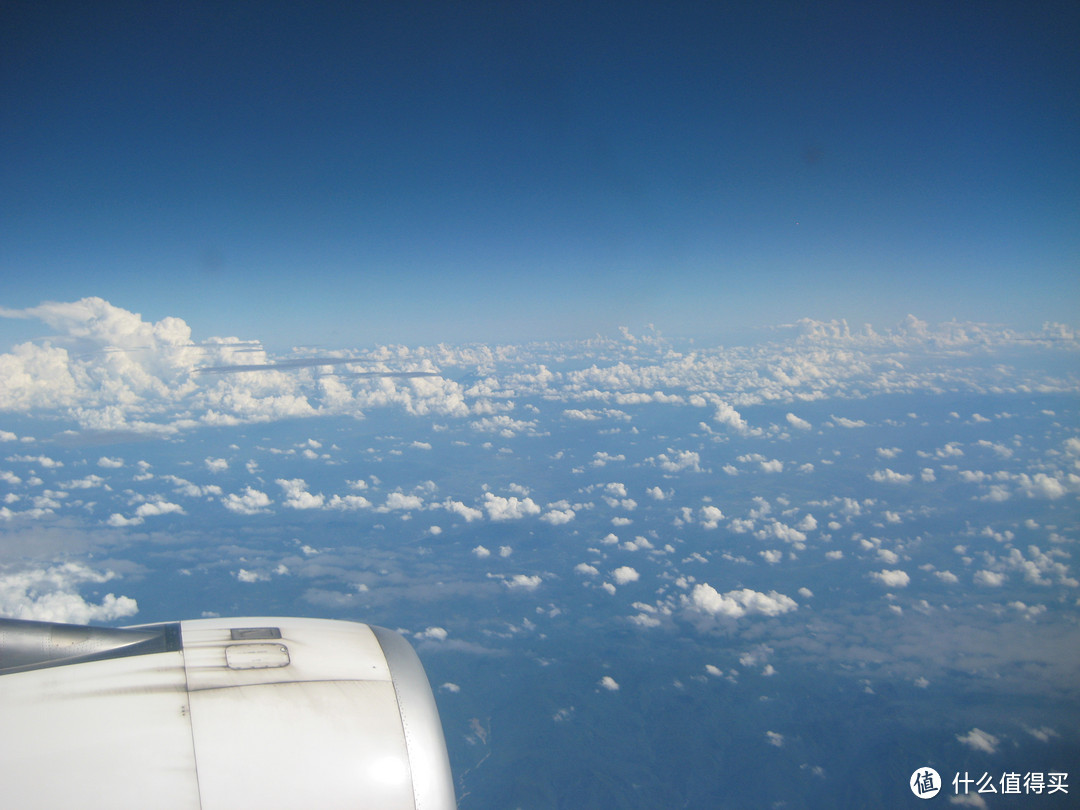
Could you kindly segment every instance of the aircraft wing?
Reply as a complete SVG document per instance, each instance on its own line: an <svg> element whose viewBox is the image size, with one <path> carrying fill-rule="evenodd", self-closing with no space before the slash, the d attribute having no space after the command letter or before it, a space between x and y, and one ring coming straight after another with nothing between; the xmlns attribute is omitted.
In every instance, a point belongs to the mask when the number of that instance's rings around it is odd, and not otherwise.
<svg viewBox="0 0 1080 810"><path fill-rule="evenodd" d="M0 619L0 791L3 807L212 810L300 808L406 810L447 810L456 806L444 737L435 702L422 665L406 639L391 630L357 623L312 619L261 617L199 620L117 629Z"/></svg>

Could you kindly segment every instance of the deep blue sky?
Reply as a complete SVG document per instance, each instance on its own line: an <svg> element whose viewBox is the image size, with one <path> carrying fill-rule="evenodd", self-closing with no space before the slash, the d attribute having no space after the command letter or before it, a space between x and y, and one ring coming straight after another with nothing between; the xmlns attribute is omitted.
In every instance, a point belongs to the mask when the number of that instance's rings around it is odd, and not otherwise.
<svg viewBox="0 0 1080 810"><path fill-rule="evenodd" d="M272 346L578 337L652 321L668 333L708 335L808 316L891 324L909 311L930 320L955 317L1036 326L1044 320L1075 320L1080 287L1080 7L1075 3L317 3L8 3L0 12L0 305L13 309L96 294L152 320L173 314L190 322L199 338L219 333L261 338ZM6 321L0 335L12 339L27 323Z"/></svg>

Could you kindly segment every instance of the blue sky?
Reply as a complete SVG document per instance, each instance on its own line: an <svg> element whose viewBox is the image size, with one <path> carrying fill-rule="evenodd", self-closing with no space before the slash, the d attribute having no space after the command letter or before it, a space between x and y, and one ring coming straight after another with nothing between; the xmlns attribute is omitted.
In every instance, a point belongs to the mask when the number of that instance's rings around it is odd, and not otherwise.
<svg viewBox="0 0 1080 810"><path fill-rule="evenodd" d="M1074 3L884 4L619 4L450 4L118 3L83 5L45 2L5 4L0 32L0 303L11 310L96 295L152 321L176 315L191 324L196 339L225 334L261 339L272 348L581 337L651 322L669 334L708 336L807 317L893 324L910 311L930 321L956 318L1032 326L1075 317L1080 240L1076 227L1080 184L1080 59L1075 48L1080 12ZM25 321L0 321L4 343L27 334Z"/></svg>

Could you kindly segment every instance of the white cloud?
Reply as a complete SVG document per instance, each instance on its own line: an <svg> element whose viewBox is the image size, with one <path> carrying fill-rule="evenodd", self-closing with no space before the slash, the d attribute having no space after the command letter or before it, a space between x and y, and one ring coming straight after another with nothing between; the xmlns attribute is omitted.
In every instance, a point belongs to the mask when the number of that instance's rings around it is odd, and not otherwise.
<svg viewBox="0 0 1080 810"><path fill-rule="evenodd" d="M63 486L74 489L88 489L106 486L105 479L97 475L92 474L82 478L66 482Z"/></svg>
<svg viewBox="0 0 1080 810"><path fill-rule="evenodd" d="M1055 500L1067 494L1069 486L1057 478L1043 473L1038 473L1030 477L1026 474L1019 474L1018 481L1020 490L1032 498L1043 498ZM1073 485L1080 484L1080 479L1075 476L1069 476L1073 481Z"/></svg>
<svg viewBox="0 0 1080 810"><path fill-rule="evenodd" d="M215 473L223 472L229 469L229 464L227 460L223 458L215 458L207 457L204 461L205 466L210 472Z"/></svg>
<svg viewBox="0 0 1080 810"><path fill-rule="evenodd" d="M717 507L710 505L706 505L700 509L701 523L702 527L708 529L717 529L719 522L724 516L723 512Z"/></svg>
<svg viewBox="0 0 1080 810"><path fill-rule="evenodd" d="M387 495L385 503L381 506L377 508L378 512L418 510L423 508L423 501L421 497L417 495L409 495L399 492L392 492Z"/></svg>
<svg viewBox="0 0 1080 810"><path fill-rule="evenodd" d="M60 467L64 466L63 462L55 460L50 457L42 455L35 456L23 455L11 455L6 460L10 462L31 463L48 469Z"/></svg>
<svg viewBox="0 0 1080 810"><path fill-rule="evenodd" d="M250 515L265 513L272 502L267 494L248 486L243 495L231 493L220 499L225 508L237 514Z"/></svg>
<svg viewBox="0 0 1080 810"><path fill-rule="evenodd" d="M481 510L468 506L462 502L448 499L442 503L443 508L464 518L468 522L483 519L483 513Z"/></svg>
<svg viewBox="0 0 1080 810"><path fill-rule="evenodd" d="M597 683L600 687L608 691L617 691L620 689L620 685L610 676L605 676Z"/></svg>
<svg viewBox="0 0 1080 810"><path fill-rule="evenodd" d="M307 491L307 485L304 479L297 478L295 479L276 479L276 483L282 488L285 494L283 505L289 508L300 510L315 509L322 508L325 501L324 495L320 494L314 495Z"/></svg>
<svg viewBox="0 0 1080 810"><path fill-rule="evenodd" d="M1053 728L1043 726L1037 729L1029 728L1024 728L1030 735L1043 742L1048 742L1051 738L1055 738L1061 736Z"/></svg>
<svg viewBox="0 0 1080 810"><path fill-rule="evenodd" d="M996 753L999 742L998 738L977 728L974 728L965 735L957 735L958 740L974 750L990 754Z"/></svg>
<svg viewBox="0 0 1080 810"><path fill-rule="evenodd" d="M542 583L542 578L537 575L531 575L517 574L504 583L509 589L518 589L531 591L536 589Z"/></svg>
<svg viewBox="0 0 1080 810"><path fill-rule="evenodd" d="M341 496L334 494L326 503L326 508L341 511L353 511L370 508L372 503L366 498L358 495L348 494Z"/></svg>
<svg viewBox="0 0 1080 810"><path fill-rule="evenodd" d="M703 583L694 587L689 598L682 597L684 604L690 611L709 616L727 619L736 619L751 615L775 616L798 609L797 602L785 595L772 590L767 594L746 588L721 594L709 584Z"/></svg>
<svg viewBox="0 0 1080 810"><path fill-rule="evenodd" d="M634 568L627 566L622 566L612 571L612 575L615 581L618 585L624 585L629 583L639 581L640 575Z"/></svg>
<svg viewBox="0 0 1080 810"><path fill-rule="evenodd" d="M270 577L264 573L252 571L241 568L234 574L239 582L249 584L259 582L269 581Z"/></svg>
<svg viewBox="0 0 1080 810"><path fill-rule="evenodd" d="M784 743L784 735L773 731L767 731L764 733L769 744L778 747L782 747Z"/></svg>
<svg viewBox="0 0 1080 810"><path fill-rule="evenodd" d="M491 553L489 549L481 545L479 545L472 549L472 553L479 558L485 558L490 557Z"/></svg>
<svg viewBox="0 0 1080 810"><path fill-rule="evenodd" d="M897 569L893 570L885 569L879 572L872 572L870 576L884 586L891 588L899 588L906 587L910 582L910 577L905 571Z"/></svg>
<svg viewBox="0 0 1080 810"><path fill-rule="evenodd" d="M17 619L82 624L98 621L109 621L134 615L139 611L135 599L110 593L102 598L99 604L88 603L77 591L79 586L87 583L102 584L117 577L112 571L98 572L81 563L70 562L46 568L32 568L0 575L0 615Z"/></svg>
<svg viewBox="0 0 1080 810"><path fill-rule="evenodd" d="M112 458L102 456L97 463L99 467L106 468L120 468L124 466L124 460L121 458Z"/></svg>
<svg viewBox="0 0 1080 810"><path fill-rule="evenodd" d="M540 520L550 523L552 525L560 525L568 523L576 518L574 510L569 508L564 510L554 509L541 516Z"/></svg>
<svg viewBox="0 0 1080 810"><path fill-rule="evenodd" d="M876 470L867 476L872 480L878 482L894 484L905 484L909 483L913 480L914 476L910 474L902 474L887 468L884 470Z"/></svg>
<svg viewBox="0 0 1080 810"><path fill-rule="evenodd" d="M669 447L668 451L648 460L666 472L673 473L684 471L701 472L699 453L692 451L675 451Z"/></svg>
<svg viewBox="0 0 1080 810"><path fill-rule="evenodd" d="M139 505L136 509L135 513L137 517L142 518L166 514L175 513L185 514L183 508L178 504L162 501L154 501Z"/></svg>
<svg viewBox="0 0 1080 810"><path fill-rule="evenodd" d="M120 528L130 526L136 526L140 525L145 521L139 517L127 518L121 514L117 513L112 513L106 522L111 526Z"/></svg>
<svg viewBox="0 0 1080 810"><path fill-rule="evenodd" d="M786 421L793 427L800 430L810 430L812 427L811 423L799 417L792 413L786 413Z"/></svg>
<svg viewBox="0 0 1080 810"><path fill-rule="evenodd" d="M998 587L1002 586L1006 579L1006 574L983 569L976 572L973 578L975 584L988 587Z"/></svg>
<svg viewBox="0 0 1080 810"><path fill-rule="evenodd" d="M522 499L512 496L508 498L497 496L490 492L485 492L483 506L488 513L490 519L494 521L501 521L519 519L529 515L539 514L541 509L532 499L527 497Z"/></svg>
<svg viewBox="0 0 1080 810"><path fill-rule="evenodd" d="M767 550L758 553L768 564L776 564L782 561L783 553L778 550Z"/></svg>
<svg viewBox="0 0 1080 810"><path fill-rule="evenodd" d="M749 432L748 425L735 408L725 401L720 400L716 402L716 410L713 417L714 421L725 424L740 433L745 433Z"/></svg>
<svg viewBox="0 0 1080 810"><path fill-rule="evenodd" d="M599 570L593 566L585 563L581 563L575 566L574 571L579 574L589 576L595 576L599 575Z"/></svg>
<svg viewBox="0 0 1080 810"><path fill-rule="evenodd" d="M447 630L442 627L434 626L426 628L423 632L416 634L418 638L437 641L445 641L449 635Z"/></svg>
<svg viewBox="0 0 1080 810"><path fill-rule="evenodd" d="M838 417L834 415L830 415L832 420L838 426L846 428L857 428L866 427L867 423L861 420L855 420L843 417Z"/></svg>

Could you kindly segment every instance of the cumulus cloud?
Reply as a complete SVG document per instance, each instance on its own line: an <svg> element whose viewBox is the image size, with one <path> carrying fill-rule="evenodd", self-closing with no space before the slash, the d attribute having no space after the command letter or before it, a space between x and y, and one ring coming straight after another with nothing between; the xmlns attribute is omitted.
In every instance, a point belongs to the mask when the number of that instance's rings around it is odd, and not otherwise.
<svg viewBox="0 0 1080 810"><path fill-rule="evenodd" d="M976 572L973 578L975 584L988 587L999 587L1003 585L1006 579L1006 575L1002 573L983 569Z"/></svg>
<svg viewBox="0 0 1080 810"><path fill-rule="evenodd" d="M712 505L706 505L700 509L701 523L702 527L708 529L716 529L719 523L724 517L722 510Z"/></svg>
<svg viewBox="0 0 1080 810"><path fill-rule="evenodd" d="M116 578L116 574L111 571L96 571L81 563L70 562L45 568L38 567L0 574L0 615L18 619L80 624L109 621L134 615L138 612L138 605L133 598L107 593L98 604L88 603L78 592L79 586L89 583L102 584Z"/></svg>
<svg viewBox="0 0 1080 810"><path fill-rule="evenodd" d="M905 571L898 569L884 569L879 572L872 572L870 576L884 586L891 588L899 588L906 587L910 582L910 577Z"/></svg>
<svg viewBox="0 0 1080 810"><path fill-rule="evenodd" d="M213 337L195 343L189 326L178 317L167 317L155 323L97 297L71 302L51 302L23 310L0 309L0 316L42 320L55 332L46 344L25 343L0 356L0 411L60 411L87 429L170 433L191 424L228 425L331 413L359 415L365 407L397 406L417 416L433 413L463 416L469 413L460 384L440 377L429 365L411 370L390 369L380 364L369 370L337 370L354 362L350 357L271 359L257 342ZM495 418L479 427L499 431L516 429L520 425ZM333 376L315 373L319 367L335 371ZM382 376L374 386L367 380ZM385 374L406 380L390 380Z"/></svg>
<svg viewBox="0 0 1080 810"><path fill-rule="evenodd" d="M406 494L399 492L392 492L388 494L383 505L376 509L380 512L417 510L423 508L423 501L420 496L413 494Z"/></svg>
<svg viewBox="0 0 1080 810"><path fill-rule="evenodd" d="M481 510L468 506L462 502L450 499L446 499L442 504L443 508L464 518L466 522L471 522L475 520L479 520L483 518L483 513Z"/></svg>
<svg viewBox="0 0 1080 810"><path fill-rule="evenodd" d="M618 585L624 585L629 583L638 581L640 578L640 573L630 566L622 566L612 571L613 578Z"/></svg>
<svg viewBox="0 0 1080 810"><path fill-rule="evenodd" d="M790 412L786 414L786 421L793 427L800 430L809 430L812 428L812 424Z"/></svg>
<svg viewBox="0 0 1080 810"><path fill-rule="evenodd" d="M541 509L532 499L527 497L520 499L514 495L508 498L495 495L488 491L484 496L483 506L492 521L502 521L518 519L531 515L539 514Z"/></svg>
<svg viewBox="0 0 1080 810"><path fill-rule="evenodd" d="M322 508L325 501L324 495L320 494L314 495L307 491L307 482L303 479L297 478L295 479L276 479L276 483L283 489L285 498L283 505L289 508L300 510L315 509Z"/></svg>
<svg viewBox="0 0 1080 810"><path fill-rule="evenodd" d="M503 583L512 590L521 590L532 591L539 587L542 581L541 577L537 575L530 575L518 574Z"/></svg>
<svg viewBox="0 0 1080 810"><path fill-rule="evenodd" d="M913 480L914 476L910 474L902 474L887 468L884 470L876 470L867 476L872 480L877 482L893 484L905 484L909 483Z"/></svg>
<svg viewBox="0 0 1080 810"><path fill-rule="evenodd" d="M617 691L620 689L620 685L610 676L605 676L597 683L600 687L608 691Z"/></svg>
<svg viewBox="0 0 1080 810"><path fill-rule="evenodd" d="M575 513L573 509L568 508L563 510L557 509L553 509L540 517L540 520L550 523L552 525L560 525L568 523L575 519Z"/></svg>
<svg viewBox="0 0 1080 810"><path fill-rule="evenodd" d="M143 518L173 513L177 513L184 514L184 510L179 504L162 501L155 501L144 503L138 506L135 513L138 517Z"/></svg>
<svg viewBox="0 0 1080 810"><path fill-rule="evenodd" d="M267 494L249 486L242 495L231 493L220 499L225 508L237 514L250 515L266 513L272 502Z"/></svg>
<svg viewBox="0 0 1080 810"><path fill-rule="evenodd" d="M721 594L709 584L703 583L694 586L689 597L681 596L685 610L693 617L700 617L730 621L753 615L776 616L798 609L797 603L789 597L775 591L765 593L746 588Z"/></svg>
<svg viewBox="0 0 1080 810"><path fill-rule="evenodd" d="M967 734L961 735L957 735L957 739L964 744L974 750L989 754L996 753L999 742L998 738L977 728L973 728Z"/></svg>
<svg viewBox="0 0 1080 810"><path fill-rule="evenodd" d="M834 424L841 427L848 428L858 428L865 427L867 423L861 420L855 420L848 418L831 415L831 418Z"/></svg>
<svg viewBox="0 0 1080 810"><path fill-rule="evenodd" d="M1070 476L1068 482L1062 479L1042 473L1038 473L1031 477L1022 473L1017 478L1020 491L1024 492L1028 497L1055 500L1066 495L1070 488L1080 489L1080 478L1074 475Z"/></svg>
<svg viewBox="0 0 1080 810"><path fill-rule="evenodd" d="M725 401L721 400L716 403L716 410L713 417L714 421L724 424L740 433L744 433L748 432L748 425L738 411Z"/></svg>
<svg viewBox="0 0 1080 810"><path fill-rule="evenodd" d="M684 471L701 472L700 461L700 455L693 451L676 451L669 448L667 452L648 460L667 473L676 473Z"/></svg>
<svg viewBox="0 0 1080 810"><path fill-rule="evenodd" d="M366 498L362 496L350 494L342 496L336 494L326 501L326 508L339 511L354 511L362 509L367 509L371 507L371 502Z"/></svg>

